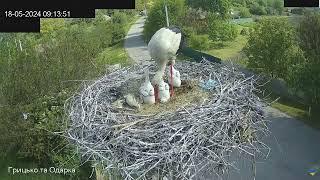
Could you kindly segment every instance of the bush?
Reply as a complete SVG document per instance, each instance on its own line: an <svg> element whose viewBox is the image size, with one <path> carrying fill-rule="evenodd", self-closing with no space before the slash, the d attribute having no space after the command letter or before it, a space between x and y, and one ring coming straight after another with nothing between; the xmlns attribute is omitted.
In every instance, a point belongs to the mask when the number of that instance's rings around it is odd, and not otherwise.
<svg viewBox="0 0 320 180"><path fill-rule="evenodd" d="M228 18L231 5L231 0L188 0L186 1L188 5L189 6L193 8L198 9L200 8L206 11L214 13L219 13L221 18Z"/></svg>
<svg viewBox="0 0 320 180"><path fill-rule="evenodd" d="M243 28L240 32L240 34L244 36L249 35L250 31L249 28Z"/></svg>
<svg viewBox="0 0 320 180"><path fill-rule="evenodd" d="M198 50L206 50L210 49L210 44L209 35L200 35L192 34L190 37L190 41L189 43L190 47Z"/></svg>
<svg viewBox="0 0 320 180"><path fill-rule="evenodd" d="M146 20L143 33L146 40L148 42L156 31L163 27L166 27L166 19L164 7L164 1L155 1L154 4L150 10L149 10L147 19ZM185 0L167 0L168 11L170 23L170 25L176 25L182 27L182 23L181 20L184 16L186 12Z"/></svg>
<svg viewBox="0 0 320 180"><path fill-rule="evenodd" d="M112 16L112 22L116 24L126 25L128 23L127 16L123 13L118 12L116 11Z"/></svg>
<svg viewBox="0 0 320 180"><path fill-rule="evenodd" d="M250 13L256 15L266 15L267 13L267 12L264 6L262 6L257 3L253 4L250 8Z"/></svg>
<svg viewBox="0 0 320 180"><path fill-rule="evenodd" d="M126 29L125 25L119 24L113 24L112 29L112 43L113 45L122 41L126 35Z"/></svg>
<svg viewBox="0 0 320 180"><path fill-rule="evenodd" d="M241 18L248 18L252 16L248 8L244 7L240 7L239 10L239 14Z"/></svg>
<svg viewBox="0 0 320 180"><path fill-rule="evenodd" d="M320 105L320 76L319 78L320 70L320 51L319 53L320 45L320 38L319 34L320 30L320 13L307 13L303 18L299 25L298 32L299 44L304 53L305 61L301 61L299 64L292 67L292 75L290 79L289 78L289 83L295 88L304 92L307 97L308 102L312 107L312 113L316 114Z"/></svg>
<svg viewBox="0 0 320 180"><path fill-rule="evenodd" d="M14 150L19 151L19 158L31 158L37 160L39 164L53 164L57 166L70 167L77 167L80 160L72 147L68 145L64 149L63 147L69 143L61 136L54 135L48 131L63 131L66 124L62 121L63 113L63 103L66 98L63 89L75 90L79 84L78 79L89 79L95 77L105 70L105 66L99 66L95 60L98 55L113 42L117 41L124 36L124 30L120 33L115 31L121 30L120 23L126 22L122 15L116 15L114 20L118 26L113 26L113 21L105 21L99 12L97 18L89 21L81 21L74 23L68 23L59 19L53 20L43 21L42 33L38 34L23 33L1 34L0 41L5 46L0 46L0 106L4 105L6 108L0 107L0 119L3 120L0 126L0 131L6 134L1 137L1 155L5 156L7 152ZM22 118L22 112L29 113L27 121ZM122 28L127 25L123 24Z"/></svg>
<svg viewBox="0 0 320 180"><path fill-rule="evenodd" d="M264 73L269 75L274 78L281 78L285 79L288 75L289 64L293 64L299 60L298 56L294 56L298 53L295 52L296 46L295 36L293 27L289 23L286 18L264 18L259 21L255 27L253 32L250 34L247 45L244 49L244 51L248 58L248 66L256 71Z"/></svg>
<svg viewBox="0 0 320 180"><path fill-rule="evenodd" d="M214 41L228 41L233 40L237 37L238 33L238 31L236 25L233 24L219 18L217 16L211 15L210 18L209 31L208 29L209 38Z"/></svg>

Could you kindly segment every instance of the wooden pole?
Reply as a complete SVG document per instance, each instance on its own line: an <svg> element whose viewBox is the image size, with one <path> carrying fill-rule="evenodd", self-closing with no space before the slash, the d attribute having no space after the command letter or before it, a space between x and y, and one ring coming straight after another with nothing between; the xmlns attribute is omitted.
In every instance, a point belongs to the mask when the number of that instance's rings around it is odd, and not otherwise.
<svg viewBox="0 0 320 180"><path fill-rule="evenodd" d="M145 16L147 16L147 5L146 1L148 0L144 0L144 6L145 12Z"/></svg>

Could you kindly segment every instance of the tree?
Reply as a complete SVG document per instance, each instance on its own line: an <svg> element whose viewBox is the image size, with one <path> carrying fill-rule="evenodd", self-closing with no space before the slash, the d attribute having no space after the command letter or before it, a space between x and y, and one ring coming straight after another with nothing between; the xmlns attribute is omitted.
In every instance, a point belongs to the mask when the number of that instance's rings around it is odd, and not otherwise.
<svg viewBox="0 0 320 180"><path fill-rule="evenodd" d="M263 18L258 23L254 29L254 31L250 34L248 42L244 50L245 53L249 59L248 64L249 67L254 69L259 72L270 74L274 78L281 78L285 79L287 77L289 64L295 63L297 53L295 44L294 30L287 20L283 18Z"/></svg>
<svg viewBox="0 0 320 180"><path fill-rule="evenodd" d="M187 0L187 5L188 5L194 8L200 8L204 10L216 13L218 13L223 17L225 18L228 17L231 6L231 4L230 0Z"/></svg>
<svg viewBox="0 0 320 180"><path fill-rule="evenodd" d="M283 1L279 0L274 0L272 4L272 7L276 10L279 15L281 15L284 9L284 6Z"/></svg>
<svg viewBox="0 0 320 180"><path fill-rule="evenodd" d="M253 3L255 4L251 5L250 9L250 13L252 14L259 15L266 15L267 13L266 9L265 7L258 4L259 3Z"/></svg>
<svg viewBox="0 0 320 180"><path fill-rule="evenodd" d="M145 24L143 33L146 40L149 41L154 33L161 28L166 26L166 18L164 6L164 1L155 1L155 2L151 9L148 13L148 16ZM171 25L176 25L180 26L182 25L181 18L182 20L186 12L185 0L166 0L167 5L170 24Z"/></svg>
<svg viewBox="0 0 320 180"><path fill-rule="evenodd" d="M239 10L239 16L242 18L247 18L251 17L251 14L248 8L244 7L240 7Z"/></svg>
<svg viewBox="0 0 320 180"><path fill-rule="evenodd" d="M308 12L304 17L300 23L298 29L298 34L299 44L301 48L304 52L305 60L292 68L292 78L289 79L289 83L295 88L303 91L307 97L312 108L315 113L317 108L319 111L320 103L320 50L319 52L320 46L320 34L319 36L320 28L320 13L312 13Z"/></svg>
<svg viewBox="0 0 320 180"><path fill-rule="evenodd" d="M228 41L233 40L237 37L238 33L237 29L235 25L224 20L213 14L212 13L209 17L209 28L208 30L209 38L214 41Z"/></svg>

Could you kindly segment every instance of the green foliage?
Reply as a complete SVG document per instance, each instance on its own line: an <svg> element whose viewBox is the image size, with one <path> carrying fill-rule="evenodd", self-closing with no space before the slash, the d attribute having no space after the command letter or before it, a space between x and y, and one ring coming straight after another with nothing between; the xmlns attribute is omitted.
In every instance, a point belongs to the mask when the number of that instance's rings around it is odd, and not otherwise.
<svg viewBox="0 0 320 180"><path fill-rule="evenodd" d="M233 40L237 37L238 33L238 31L235 24L230 23L212 14L209 17L209 28L208 33L211 40L216 41L228 41Z"/></svg>
<svg viewBox="0 0 320 180"><path fill-rule="evenodd" d="M225 18L229 16L229 12L230 10L231 4L230 0L188 0L186 1L189 6L195 8L200 8L204 10L216 13L218 13L222 16L221 17Z"/></svg>
<svg viewBox="0 0 320 180"><path fill-rule="evenodd" d="M239 14L241 18L248 18L252 16L248 8L244 7L240 7L239 10Z"/></svg>
<svg viewBox="0 0 320 180"><path fill-rule="evenodd" d="M51 34L49 35L55 34L56 31L65 28L65 20L63 19L42 19L44 18L40 19L41 33L44 34Z"/></svg>
<svg viewBox="0 0 320 180"><path fill-rule="evenodd" d="M280 16L284 10L284 2L281 0L274 0L272 4L272 6L276 11Z"/></svg>
<svg viewBox="0 0 320 180"><path fill-rule="evenodd" d="M116 12L112 15L112 22L115 24L120 24L124 25L128 23L127 18L127 17L124 13Z"/></svg>
<svg viewBox="0 0 320 180"><path fill-rule="evenodd" d="M66 128L63 119L64 112L63 105L69 94L64 91L54 96L45 96L42 98L38 99L31 104L22 107L22 112L28 114L27 119L23 119L21 115L21 121L25 121L25 126L24 130L25 135L22 140L20 145L19 154L25 157L29 157L39 162L37 163L46 162L49 158L48 157L53 155L52 150L59 146L64 147L67 143L63 137L57 135L53 135L53 132L61 132Z"/></svg>
<svg viewBox="0 0 320 180"><path fill-rule="evenodd" d="M320 46L320 38L319 34L320 30L320 17L319 13L307 13L304 17L299 26L298 29L299 44L304 53L306 60L299 63L291 68L292 70L292 75L288 82L297 89L302 90L308 98L310 104L315 107L319 107L320 103L320 54L319 50Z"/></svg>
<svg viewBox="0 0 320 180"><path fill-rule="evenodd" d="M0 139L0 154L3 158L10 152L19 151L18 158L30 158L36 160L38 164L47 164L66 167L79 168L80 159L76 153L74 148L69 145L66 139L50 132L56 131L60 132L65 130L66 124L63 120L63 102L70 94L63 91L71 92L78 88L79 80L93 78L105 72L105 65L109 63L124 63L127 59L125 52L122 47L122 43L109 47L114 43L121 41L125 34L125 30L118 32L122 28L126 28L128 21L126 13L118 12L114 12L115 16L112 20L106 21L103 11L97 11L97 18L88 20L78 19L75 21L69 21L61 19L46 19L41 21L42 25L40 34L24 33L0 34L0 83L0 117L1 123L0 128L1 132L5 133ZM106 48L110 50L105 53L113 57L112 62L105 60L108 58L99 58ZM22 112L29 113L27 120L23 119Z"/></svg>
<svg viewBox="0 0 320 180"><path fill-rule="evenodd" d="M210 44L209 35L200 35L192 34L190 37L190 41L189 43L190 47L198 50L208 50L210 48Z"/></svg>
<svg viewBox="0 0 320 180"><path fill-rule="evenodd" d="M105 49L105 50L98 54L96 58L95 59L96 64L97 62L97 66L105 67L106 64L110 65L115 64L120 64L124 66L128 64L128 57L124 49L123 48L123 43L120 43L116 45Z"/></svg>
<svg viewBox="0 0 320 180"><path fill-rule="evenodd" d="M245 36L249 35L250 31L250 29L248 28L244 28L240 31L240 35L244 35Z"/></svg>
<svg viewBox="0 0 320 180"><path fill-rule="evenodd" d="M253 32L250 34L249 39L244 51L248 58L248 66L256 70L256 71L265 73L271 75L271 77L286 78L288 74L288 64L293 64L300 59L299 56L299 51L296 50L295 42L294 31L293 27L289 24L287 20L283 18L264 18L259 21L255 27Z"/></svg>
<svg viewBox="0 0 320 180"><path fill-rule="evenodd" d="M291 10L291 13L294 14L303 15L304 13L305 12L303 8L295 8Z"/></svg>
<svg viewBox="0 0 320 180"><path fill-rule="evenodd" d="M126 28L123 24L115 23L117 24L113 24L112 29L112 44L116 44L123 40L123 39L126 35Z"/></svg>
<svg viewBox="0 0 320 180"><path fill-rule="evenodd" d="M149 41L155 32L161 28L166 26L166 18L165 14L164 1L156 1L150 10L149 10L147 19L145 24L143 33L146 40ZM182 24L181 20L184 16L186 12L186 8L184 0L167 0L168 11L170 23L170 25L175 25L182 26Z"/></svg>
<svg viewBox="0 0 320 180"><path fill-rule="evenodd" d="M261 4L255 3L250 7L250 13L256 15L266 15L267 13L267 12L265 7L260 5Z"/></svg>
<svg viewBox="0 0 320 180"><path fill-rule="evenodd" d="M61 136L65 129L66 129L67 123L64 116L64 101L71 95L66 90L48 97L48 95L38 99L31 104L20 107L22 111L27 114L26 120L21 117L18 119L23 122L24 126L21 130L23 134L20 141L18 155L20 157L31 159L43 167L47 167L51 166L67 168L76 170L76 173L69 175L75 178L79 177L80 173L83 168L79 166L81 165L80 157L77 153L75 147L71 146L65 137ZM54 132L58 132L61 134L54 134Z"/></svg>

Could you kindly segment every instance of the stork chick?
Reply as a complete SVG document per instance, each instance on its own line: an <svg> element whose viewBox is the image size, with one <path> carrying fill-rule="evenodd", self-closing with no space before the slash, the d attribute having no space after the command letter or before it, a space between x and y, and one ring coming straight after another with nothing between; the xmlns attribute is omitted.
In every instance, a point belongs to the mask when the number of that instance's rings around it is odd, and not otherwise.
<svg viewBox="0 0 320 180"><path fill-rule="evenodd" d="M181 85L180 72L177 70L172 66L172 81L170 77L171 75L171 70L168 71L167 76L169 77L168 81L170 85L173 85L173 87L180 87Z"/></svg>
<svg viewBox="0 0 320 180"><path fill-rule="evenodd" d="M169 85L162 80L159 84L158 86L159 90L159 99L161 103L163 103L169 101L170 97Z"/></svg>
<svg viewBox="0 0 320 180"><path fill-rule="evenodd" d="M149 79L149 71L147 70L145 74L145 81L140 88L139 93L140 91L140 96L143 101L143 103L148 104L154 104L155 102L155 98L154 89Z"/></svg>

